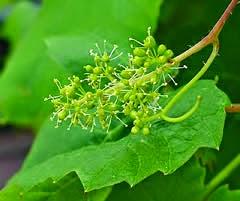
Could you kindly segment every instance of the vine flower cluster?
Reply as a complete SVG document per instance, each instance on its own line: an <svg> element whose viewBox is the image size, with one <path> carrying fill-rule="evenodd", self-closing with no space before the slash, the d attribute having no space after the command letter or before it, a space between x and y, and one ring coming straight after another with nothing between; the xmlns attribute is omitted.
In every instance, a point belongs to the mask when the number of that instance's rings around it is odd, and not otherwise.
<svg viewBox="0 0 240 201"><path fill-rule="evenodd" d="M51 119L56 119L57 123L56 128L64 121L70 121L68 129L73 125L79 125L84 129L89 129L93 131L97 124L100 124L102 128L109 132L112 122L114 118L118 120L125 126L131 126L126 123L131 119L132 124L131 133L135 134L141 132L146 135L150 133L150 129L153 121L146 121L150 117L155 116L163 109L159 102L161 99L168 98L163 89L171 82L176 85L175 77L179 69L188 67L185 66L181 67L174 65L169 65L174 55L173 51L169 49L163 44L158 45L151 34L151 30L149 27L147 37L141 42L130 37L132 53L128 54L128 64L121 64L119 60L123 53L118 51L118 45L113 45L112 51L107 51L106 44L104 40L103 49L97 44L95 49L90 50L90 54L94 60L94 65L88 65L84 66L86 78L81 80L78 76L69 77L69 85L62 85L58 79L53 79L59 90L59 95L55 96L50 95L46 100L50 100L54 106L55 110Z"/></svg>

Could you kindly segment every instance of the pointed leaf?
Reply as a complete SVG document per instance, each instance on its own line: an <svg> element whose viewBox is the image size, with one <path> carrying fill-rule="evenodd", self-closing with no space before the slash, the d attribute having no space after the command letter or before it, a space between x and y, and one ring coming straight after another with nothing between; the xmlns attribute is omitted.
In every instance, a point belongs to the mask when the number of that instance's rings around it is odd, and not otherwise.
<svg viewBox="0 0 240 201"><path fill-rule="evenodd" d="M131 188L127 185L123 183L124 184L114 185L112 192L106 201L123 201L121 200L130 201L174 201L200 201L203 195L204 191L204 185L205 169L199 165L196 160L192 160L186 164L174 173L175 174L164 176L161 174L157 173L151 176L135 186L136 187Z"/></svg>
<svg viewBox="0 0 240 201"><path fill-rule="evenodd" d="M195 152L198 148L203 147L218 148L221 141L225 116L224 106L228 103L228 99L224 93L217 89L213 81L199 81L182 99L177 105L173 111L172 115L176 115L182 113L192 106L195 100L196 96L201 95L203 100L199 109L192 117L180 123L173 124L161 122L155 125L152 132L149 136L134 135L130 135L118 141L94 146L88 146L68 153L60 154L30 168L24 169L10 183L20 185L27 189L50 177L58 179L71 172L76 172L80 179L86 191L89 191L116 184L125 181L132 186L138 183L155 172L160 171L166 174L170 174L183 165ZM81 135L81 129L79 129L79 135ZM30 157L34 158L34 154Z"/></svg>

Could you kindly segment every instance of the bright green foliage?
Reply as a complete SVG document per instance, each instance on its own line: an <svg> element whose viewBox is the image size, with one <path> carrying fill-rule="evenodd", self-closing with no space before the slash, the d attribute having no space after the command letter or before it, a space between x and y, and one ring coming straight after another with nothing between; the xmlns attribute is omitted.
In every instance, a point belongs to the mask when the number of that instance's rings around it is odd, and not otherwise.
<svg viewBox="0 0 240 201"><path fill-rule="evenodd" d="M114 186L112 192L106 201L123 201L121 200L130 201L191 201L201 201L203 197L204 189L205 191L204 182L205 172L204 168L200 167L198 163L194 160L192 160L182 167L173 174L168 176L164 176L157 173L151 176L143 181L132 188L125 184L122 184Z"/></svg>
<svg viewBox="0 0 240 201"><path fill-rule="evenodd" d="M225 117L224 106L228 101L227 97L220 91L215 86L213 81L200 81L188 92L174 109L172 115L177 115L189 108L197 95L201 95L203 100L199 109L192 117L180 123L173 124L164 122L156 124L152 132L149 136L137 135L130 135L118 141L94 146L89 146L78 149L75 141L71 152L71 145L66 142L66 154L63 149L57 153L63 153L48 159L36 150L44 149L40 146L46 147L43 140L48 138L45 136L51 135L54 128L44 128L45 132L40 135L41 142L37 142L30 155L30 165L22 170L11 182L11 184L22 185L26 190L49 178L60 179L65 175L74 172L78 175L86 191L97 189L125 181L132 185L136 184L153 173L160 171L169 174L173 172L187 161L199 147L205 147L218 148L221 141L224 121ZM72 137L76 139L77 133L80 137L83 131L80 128L71 130L67 133L66 128L59 128L60 136L71 137L71 133L78 132ZM64 143L63 139L59 142L57 140L51 144L49 148L54 150L54 146L58 146L58 143ZM58 134L55 130L56 138ZM55 155L52 152L51 156ZM34 160L35 155L37 159Z"/></svg>
<svg viewBox="0 0 240 201"><path fill-rule="evenodd" d="M195 44L206 32L214 24L230 1L226 0L224 1L214 0L210 1L206 0L189 2L188 0L173 0L169 1L165 1L163 5L160 20L159 30L158 32L161 37L161 42L163 42L174 48L175 53L181 53L184 49L188 49L188 45ZM239 77L240 71L239 64L239 58L237 53L240 52L240 40L238 40L240 33L240 29L236 28L240 17L239 7L238 6L224 28L220 36L220 55L214 62L205 77L212 79L217 75L219 76L218 86L230 97L232 102L238 103L240 99L240 93L238 93L240 86ZM220 148L221 151L216 153L217 161L213 170L217 172L226 166L240 151L239 140L240 142L240 135L238 135L240 128L239 120L236 115L228 115L228 117L225 126L223 142ZM187 82L199 69L202 64L203 58L207 57L209 53L208 50L204 50L186 60L186 65L191 66L191 70L186 71L182 74L179 75L177 80L180 85ZM227 180L235 187L240 187L240 169ZM182 33L178 35L176 41L176 33ZM174 30L173 32L168 32L169 29ZM184 10L184 14L180 11ZM210 174L213 176L214 172ZM206 13L210 13L207 16Z"/></svg>
<svg viewBox="0 0 240 201"><path fill-rule="evenodd" d="M87 130L83 130L78 127L74 127L69 131L67 131L68 124L64 123L59 129L54 128L54 122L47 120L46 122L39 132L36 140L32 149L23 166L23 170L32 167L49 159L57 155L62 154L76 150L80 149L85 146L94 145L101 143L105 134L104 130L97 129L92 134Z"/></svg>
<svg viewBox="0 0 240 201"><path fill-rule="evenodd" d="M240 199L240 190L231 190L227 187L229 186L224 186L222 187L221 187L215 192L210 196L209 201L239 201Z"/></svg>
<svg viewBox="0 0 240 201"><path fill-rule="evenodd" d="M15 124L26 125L31 125L38 127L45 117L49 115L51 109L50 105L43 102L43 98L56 90L51 81L56 77L61 80L69 75L67 70L61 67L48 57L44 41L51 36L78 36L81 40L81 47L82 53L78 54L83 66L86 62L87 52L96 41L102 41L105 39L112 43L116 43L121 47L126 48L128 44L127 39L130 33L134 33L134 38L142 38L147 27L151 26L155 29L161 0L127 1L113 1L109 0L103 1L96 0L88 2L88 1L71 0L67 1L63 0L52 0L50 1L44 1L43 6L35 23L24 39L20 42L18 47L10 59L0 79L0 93L5 95L0 97L0 104L2 121ZM99 15L99 10L108 14ZM119 10L123 10L129 8L124 12L119 12ZM80 74L84 71L79 70Z"/></svg>
<svg viewBox="0 0 240 201"><path fill-rule="evenodd" d="M12 45L16 45L26 33L29 29L33 23L38 13L38 9L37 6L32 3L27 1L28 2L21 2L16 4L11 11L10 15L6 18L4 25L1 31L0 30L0 35L4 37L10 41Z"/></svg>
<svg viewBox="0 0 240 201"><path fill-rule="evenodd" d="M60 180L56 181L49 179L41 183L27 191L22 188L17 186L13 186L1 192L0 193L0 201L47 201L67 201L65 200L72 201L104 201L107 197L111 191L111 188L105 188L97 191L93 191L90 193L85 193L81 184L78 178L75 174L69 174Z"/></svg>

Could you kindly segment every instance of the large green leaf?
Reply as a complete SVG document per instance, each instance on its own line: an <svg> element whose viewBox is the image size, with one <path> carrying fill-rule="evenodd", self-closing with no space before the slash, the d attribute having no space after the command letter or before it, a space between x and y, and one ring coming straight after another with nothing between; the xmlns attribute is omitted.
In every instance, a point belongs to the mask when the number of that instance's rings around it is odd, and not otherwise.
<svg viewBox="0 0 240 201"><path fill-rule="evenodd" d="M86 191L98 189L125 181L132 186L138 183L155 172L160 171L166 174L170 174L185 163L194 153L199 147L209 147L218 149L221 141L225 117L225 112L224 108L228 100L225 94L216 87L213 81L199 81L179 102L173 110L172 115L177 115L184 112L191 107L198 95L202 96L203 100L197 112L190 118L180 123L173 124L162 122L155 124L149 136L136 135L130 135L122 139L115 142L89 146L69 152L60 154L45 161L40 156L34 147L32 152L29 157L34 161L35 153L37 158L35 162L31 162L28 168L23 169L11 182L11 184L20 185L28 189L50 177L56 180L60 179L65 175L74 172L78 175ZM57 136L49 149L54 149L58 141ZM44 131L45 135L51 135L54 128ZM79 137L83 132L79 127L78 131ZM38 144L44 146L43 142ZM71 137L71 132L69 132L69 137ZM37 163L37 161L42 161L42 163Z"/></svg>
<svg viewBox="0 0 240 201"><path fill-rule="evenodd" d="M123 201L121 200L130 201L191 201L201 201L205 190L204 184L205 170L194 160L192 160L182 167L173 174L172 175L164 176L157 173L148 178L131 189L127 184L121 184L114 186L112 192L106 201Z"/></svg>
<svg viewBox="0 0 240 201"><path fill-rule="evenodd" d="M57 155L73 151L81 148L85 146L94 145L99 144L103 139L106 133L102 130L95 130L95 132L91 133L87 130L82 130L77 127L72 127L70 131L67 130L68 126L68 122L66 122L58 129L54 128L56 123L49 121L48 119L41 129L31 151L31 152L24 163L23 169L31 167L47 160Z"/></svg>
<svg viewBox="0 0 240 201"><path fill-rule="evenodd" d="M183 1L174 0L170 0L162 5L159 28L159 32L161 36L161 40L173 48L177 53L181 53L184 49L188 49L189 45L193 45L203 37L211 28L220 16L226 7L230 2L230 0L225 0L221 1L215 0L210 1L206 0L196 1L181 0ZM240 98L240 93L238 93L240 87L239 76L240 73L238 52L240 52L240 40L237 39L240 34L240 27L237 26L240 16L239 8L237 7L226 24L220 35L220 56L216 58L216 59L208 71L207 75L205 76L213 78L215 75L219 75L219 80L218 85L223 91L227 93L230 98L233 102L239 102ZM239 144L240 136L238 135L240 128L239 120L233 117L237 115L230 114L226 122L223 141L219 152L216 157L216 163L212 166L211 173L207 177L213 176L224 167L228 164L230 160L239 153L240 149ZM183 72L177 77L179 83L186 83L199 69L202 65L203 58L206 58L208 54L208 50L205 50L184 61L191 70ZM239 169L226 180L232 186L240 188L240 167ZM177 39L175 33L179 33Z"/></svg>
<svg viewBox="0 0 240 201"><path fill-rule="evenodd" d="M13 186L7 189L0 192L0 201L57 201L104 201L108 196L111 191L111 188L106 188L88 193L85 193L81 184L78 178L75 174L69 174L56 183L53 179L49 179L39 184L30 190L26 191L19 186Z"/></svg>
<svg viewBox="0 0 240 201"><path fill-rule="evenodd" d="M240 199L240 190L231 190L227 187L229 186L223 186L221 187L217 190L210 196L209 201L239 201Z"/></svg>
<svg viewBox="0 0 240 201"><path fill-rule="evenodd" d="M52 83L53 78L58 78L61 80L68 76L67 70L61 67L48 56L46 50L45 42L48 38L60 36L64 37L68 35L82 37L81 49L83 54L87 54L88 51L96 41L103 41L104 39L116 43L121 47L125 48L128 44L128 37L132 35L137 38L143 38L147 27L152 26L155 30L161 0L124 1L110 0L99 1L99 0L82 1L76 0L52 0L43 2L43 6L35 23L24 39L19 44L14 53L11 57L0 79L0 94L5 94L0 97L0 108L2 121L15 124L37 126L48 116L51 109L50 105L44 104L43 99L50 93L54 93L55 87ZM64 54L70 54L63 49ZM83 59L82 63L86 63ZM81 73L81 68L78 72Z"/></svg>

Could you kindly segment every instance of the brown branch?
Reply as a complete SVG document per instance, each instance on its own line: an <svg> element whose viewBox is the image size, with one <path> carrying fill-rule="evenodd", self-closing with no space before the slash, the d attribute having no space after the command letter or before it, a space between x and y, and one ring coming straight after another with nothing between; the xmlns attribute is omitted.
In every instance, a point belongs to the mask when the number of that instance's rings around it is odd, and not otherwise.
<svg viewBox="0 0 240 201"><path fill-rule="evenodd" d="M219 35L221 31L224 26L225 23L228 19L232 13L234 9L238 3L238 0L232 0L228 7L227 7L225 11L214 27L210 33L208 35L209 41L211 41L211 42Z"/></svg>
<svg viewBox="0 0 240 201"><path fill-rule="evenodd" d="M218 37L220 33L226 22L232 13L234 9L238 3L238 0L232 0L228 7L227 7L225 11L208 35L202 39L202 40L186 51L181 54L177 56L173 59L174 62L179 63L183 60L192 55L198 52L202 49L215 41Z"/></svg>
<svg viewBox="0 0 240 201"><path fill-rule="evenodd" d="M233 104L230 106L225 107L225 111L228 113L240 113L240 104Z"/></svg>

